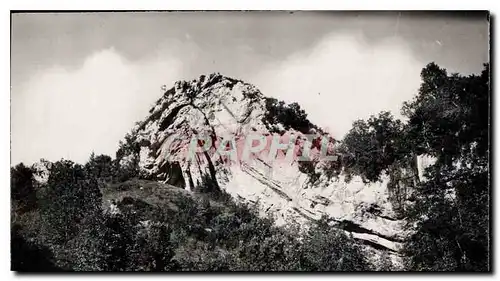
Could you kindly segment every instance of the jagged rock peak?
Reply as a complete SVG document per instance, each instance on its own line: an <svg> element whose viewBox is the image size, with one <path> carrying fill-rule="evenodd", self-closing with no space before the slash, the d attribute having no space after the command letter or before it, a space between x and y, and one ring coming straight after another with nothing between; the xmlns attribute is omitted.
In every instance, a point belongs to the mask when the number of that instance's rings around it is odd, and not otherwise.
<svg viewBox="0 0 500 281"><path fill-rule="evenodd" d="M189 80L191 81L182 80L175 82L173 87L166 91L161 98L157 100L153 107L149 111L149 116L144 120L136 125L132 130L133 135L144 129L148 123L162 117L164 112L168 111L176 106L188 106L202 109L215 106L218 111L222 107L227 107L236 103L247 105L263 101L264 97L260 91L253 85L240 80L225 76L218 73L213 73L208 75L202 75L197 79ZM254 108L250 106L250 110ZM237 110L242 108L234 108Z"/></svg>
<svg viewBox="0 0 500 281"><path fill-rule="evenodd" d="M366 184L356 177L349 184L341 177L336 179L330 175L335 172L331 163L311 162L273 162L257 157L256 161L229 166L219 158L212 158L206 152L189 159L174 157L184 154L189 142L184 142L199 134L207 134L218 140L226 136L243 137L253 134L268 136L272 134L302 136L309 133L322 133L322 130L307 120L305 112L297 105L287 105L265 96L252 84L218 74L210 74L191 81L178 81L154 105L145 119L136 125L117 153L117 158L123 166L136 165L141 177L159 181L190 190L204 186L204 181L208 178L216 187L224 190L239 200L249 203L259 202L258 206L263 214L273 216L279 224L294 222L302 224L325 215L342 228L352 233L355 238L375 249L382 249L396 253L404 236L401 230L401 221L397 219L388 198L388 179L372 184ZM183 138L180 143L171 142L172 137L177 135Z"/></svg>

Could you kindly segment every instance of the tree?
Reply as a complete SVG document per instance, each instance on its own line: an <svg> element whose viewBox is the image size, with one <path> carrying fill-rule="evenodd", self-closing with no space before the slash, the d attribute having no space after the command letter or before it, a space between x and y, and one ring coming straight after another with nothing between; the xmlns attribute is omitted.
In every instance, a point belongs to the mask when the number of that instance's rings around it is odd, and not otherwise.
<svg viewBox="0 0 500 281"><path fill-rule="evenodd" d="M53 232L55 240L59 243L67 242L77 234L79 226L87 216L92 216L101 211L101 194L95 179L87 177L83 167L68 160L62 160L51 164L50 173L42 200L42 214L47 220L50 227Z"/></svg>
<svg viewBox="0 0 500 281"><path fill-rule="evenodd" d="M307 113L302 109L298 103L287 104L283 101L279 101L274 98L265 98L266 113L263 117L263 123L269 128L271 132L275 132L279 133L279 131L273 127L277 124L283 124L286 130L293 129L301 132L305 134L310 133L311 129L317 127L312 124L307 118Z"/></svg>
<svg viewBox="0 0 500 281"><path fill-rule="evenodd" d="M446 71L432 63L422 70L422 84L416 98L411 102L405 104L403 110L409 119L408 133L414 137L412 144L414 150L436 157L437 162L426 170L428 181L420 184L416 190L416 202L407 214L410 221L409 229L413 223L417 225L414 233L405 245L405 251L409 255L408 268L412 270L455 271L489 271L488 233L489 229L488 215L489 211L488 197L490 182L488 173L489 167L489 68L488 64L480 75L461 76L457 74L448 75Z"/></svg>
<svg viewBox="0 0 500 281"><path fill-rule="evenodd" d="M98 179L102 181L109 181L112 177L114 172L113 161L111 157L107 155L100 155L96 156L92 153L89 160L85 165L85 170L88 176L88 177Z"/></svg>
<svg viewBox="0 0 500 281"><path fill-rule="evenodd" d="M22 163L21 163L11 168L11 199L14 201L12 202L17 204L21 211L28 211L36 208L36 192L34 182L34 173L31 168L27 167Z"/></svg>
<svg viewBox="0 0 500 281"><path fill-rule="evenodd" d="M339 151L353 160L352 164L344 167L345 173L361 176L365 183L372 181L373 182L379 180L381 173L397 160L403 157L404 153L402 149L400 138L403 133L403 125L401 121L396 119L388 112L382 112L377 116L372 116L367 120L358 120L353 123L353 127L346 135L342 141Z"/></svg>
<svg viewBox="0 0 500 281"><path fill-rule="evenodd" d="M131 178L139 176L139 155L141 146L137 140L137 135L127 133L125 136L125 142L119 141L119 148L116 153L114 164L114 178L119 182L123 182Z"/></svg>

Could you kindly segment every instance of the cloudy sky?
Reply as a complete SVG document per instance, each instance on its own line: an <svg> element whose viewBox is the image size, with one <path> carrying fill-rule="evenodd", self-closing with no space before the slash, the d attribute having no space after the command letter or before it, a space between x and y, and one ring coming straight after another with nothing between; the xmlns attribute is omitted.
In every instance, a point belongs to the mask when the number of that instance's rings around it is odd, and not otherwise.
<svg viewBox="0 0 500 281"><path fill-rule="evenodd" d="M415 95L419 85L419 71L432 60L451 71L466 74L477 73L488 60L489 25L485 14L454 13L364 12L197 12L157 13L120 13L12 14L11 71L11 150L12 164L20 162L31 163L43 158L53 161L64 158L84 163L92 151L114 155L119 141L135 122L143 119L153 102L161 96L161 85L172 86L177 79L189 80L213 72L241 79L257 86L266 95L300 103L308 113L312 122L325 127L339 139L348 130L354 120L367 117L382 110L390 110L398 117L401 103Z"/></svg>

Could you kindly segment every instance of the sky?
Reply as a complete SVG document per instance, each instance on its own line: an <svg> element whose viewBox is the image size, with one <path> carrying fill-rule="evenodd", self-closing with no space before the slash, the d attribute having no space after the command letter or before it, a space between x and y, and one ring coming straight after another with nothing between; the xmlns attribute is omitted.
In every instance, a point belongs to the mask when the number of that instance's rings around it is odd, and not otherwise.
<svg viewBox="0 0 500 281"><path fill-rule="evenodd" d="M435 62L449 71L464 74L479 73L489 58L489 22L485 13L375 12L256 12L243 12L53 13L16 13L11 16L11 164L22 162L30 164L42 158L53 161L63 158L84 163L92 152L114 156L119 142L135 123L145 118L151 105L162 95L162 85L170 87L178 80L190 80L214 72L243 80L258 87L264 95L299 103L306 111L312 122L325 128L339 140L350 129L352 122L387 109L399 118L402 103L416 95L420 82L420 71L428 63Z"/></svg>

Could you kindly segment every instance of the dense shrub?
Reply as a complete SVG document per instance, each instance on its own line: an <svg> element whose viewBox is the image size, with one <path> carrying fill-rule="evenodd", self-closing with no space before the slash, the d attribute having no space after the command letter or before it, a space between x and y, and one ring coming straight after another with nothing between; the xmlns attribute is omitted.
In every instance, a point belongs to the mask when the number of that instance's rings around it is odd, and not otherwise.
<svg viewBox="0 0 500 281"><path fill-rule="evenodd" d="M303 253L301 259L301 265L308 270L313 271L365 271L370 269L369 265L362 250L359 245L353 243L353 239L339 230L332 228L327 222L327 218L323 218L310 228L304 240Z"/></svg>
<svg viewBox="0 0 500 281"><path fill-rule="evenodd" d="M34 171L30 167L26 167L22 162L14 167L11 168L11 197L12 203L14 208L19 208L22 212L31 210L36 208L36 192L34 182Z"/></svg>
<svg viewBox="0 0 500 281"><path fill-rule="evenodd" d="M87 177L84 168L80 165L67 160L64 160L53 163L50 169L50 174L40 201L42 215L46 220L49 228L53 230L53 238L59 242L66 242L77 234L80 225L86 217L95 215L100 212L101 194L95 179Z"/></svg>
<svg viewBox="0 0 500 281"><path fill-rule="evenodd" d="M319 236L300 234L298 227L277 227L272 219L260 217L255 209L244 204L237 203L223 191L214 197L206 193L196 193L194 197L184 195L174 198L175 208L163 209L139 198L123 197L115 202L119 212L112 213L101 209L96 196L86 182L82 167L69 161L54 162L53 174L45 187L53 199L53 204L43 203L42 215L44 219L40 223L47 224L48 233L42 234L28 229L29 221L21 227L25 228L24 234L16 234L18 238L11 241L15 258L15 268L19 270L37 270L36 265L20 255L25 244L23 235L29 236L42 248L53 249L54 255L49 251L42 252L34 258L53 262L55 266L46 269L59 268L65 270L96 271L273 271L350 270L363 270L362 266L353 266L354 261L364 263L364 259L358 260L358 248L354 240L340 234ZM328 266L328 261L322 257L325 249L345 256L343 263ZM87 205L87 200L97 206L97 210ZM76 208L68 210L72 205Z"/></svg>
<svg viewBox="0 0 500 281"><path fill-rule="evenodd" d="M60 271L60 269L54 264L52 251L48 247L39 245L24 238L19 232L20 225L13 225L11 228L11 270L15 271L30 272L47 272Z"/></svg>

